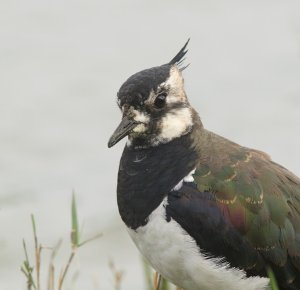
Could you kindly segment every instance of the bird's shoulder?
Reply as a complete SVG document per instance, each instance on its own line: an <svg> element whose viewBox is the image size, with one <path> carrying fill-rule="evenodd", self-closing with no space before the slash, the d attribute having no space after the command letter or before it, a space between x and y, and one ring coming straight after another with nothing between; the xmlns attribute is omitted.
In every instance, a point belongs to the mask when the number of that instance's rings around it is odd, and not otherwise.
<svg viewBox="0 0 300 290"><path fill-rule="evenodd" d="M200 192L209 191L213 192L218 204L232 208L243 208L248 216L248 223L243 226L245 227L240 229L242 231L250 228L254 220L250 217L254 214L254 219L260 218L259 224L262 225L271 221L281 228L288 226L287 223L291 223L297 225L300 221L300 179L284 167L276 163L264 152L244 147L212 133L208 137L210 145L203 146L194 176L195 181ZM257 245L263 248L266 243L262 241ZM297 220L290 219L294 216Z"/></svg>

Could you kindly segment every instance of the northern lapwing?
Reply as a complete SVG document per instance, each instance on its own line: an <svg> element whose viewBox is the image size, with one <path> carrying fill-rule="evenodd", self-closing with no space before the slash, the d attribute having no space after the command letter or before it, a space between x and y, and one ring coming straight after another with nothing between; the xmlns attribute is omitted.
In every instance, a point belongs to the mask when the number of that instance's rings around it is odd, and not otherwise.
<svg viewBox="0 0 300 290"><path fill-rule="evenodd" d="M300 289L300 179L285 168L271 160L268 155L260 151L241 146L205 129L197 113L189 103L184 87L182 72L184 68L182 61L186 53L187 42L174 58L166 64L141 71L129 77L121 87L117 95L117 102L123 116L121 122L109 140L108 147L112 146L126 136L129 136L120 161L118 177L117 196L119 211L131 237L142 254L161 275L185 290L257 290L270 289L267 268L273 270L281 289L290 290Z"/></svg>

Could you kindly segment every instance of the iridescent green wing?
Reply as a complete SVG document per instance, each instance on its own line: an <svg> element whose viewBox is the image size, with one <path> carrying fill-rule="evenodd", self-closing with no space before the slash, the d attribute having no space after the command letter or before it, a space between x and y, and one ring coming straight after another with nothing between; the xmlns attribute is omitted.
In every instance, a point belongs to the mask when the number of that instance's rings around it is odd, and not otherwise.
<svg viewBox="0 0 300 290"><path fill-rule="evenodd" d="M265 259L269 263L282 274L285 281L293 281L297 275L300 275L300 179L286 169L271 161L265 153L240 146L218 136L210 136L210 146L202 147L201 154L201 159L194 176L199 190L213 192L218 206L222 209L224 216L242 235L246 237Z"/></svg>

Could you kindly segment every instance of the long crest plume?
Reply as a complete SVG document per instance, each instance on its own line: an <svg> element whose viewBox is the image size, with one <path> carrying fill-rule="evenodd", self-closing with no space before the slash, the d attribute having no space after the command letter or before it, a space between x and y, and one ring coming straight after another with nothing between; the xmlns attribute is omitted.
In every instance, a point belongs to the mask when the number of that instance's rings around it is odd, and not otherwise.
<svg viewBox="0 0 300 290"><path fill-rule="evenodd" d="M181 71L182 71L187 68L190 64L184 65L186 66L181 66L185 60L184 56L185 56L188 51L186 48L190 40L190 37L185 44L172 60L168 63L171 65L175 65L176 64L180 70Z"/></svg>

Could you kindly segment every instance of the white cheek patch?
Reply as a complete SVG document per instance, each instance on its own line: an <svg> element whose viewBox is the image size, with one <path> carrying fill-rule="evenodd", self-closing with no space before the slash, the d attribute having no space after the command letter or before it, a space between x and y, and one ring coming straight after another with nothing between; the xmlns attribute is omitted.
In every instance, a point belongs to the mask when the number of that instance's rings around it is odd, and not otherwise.
<svg viewBox="0 0 300 290"><path fill-rule="evenodd" d="M179 103L183 102L183 100L182 96L172 95L168 95L167 98L167 102L166 100L167 104L169 104Z"/></svg>
<svg viewBox="0 0 300 290"><path fill-rule="evenodd" d="M146 123L147 125L150 121L150 117L146 114L137 110L133 110L134 116L134 118L133 119L138 122L141 122L141 124L138 124L133 130L133 132L138 133L142 133L146 132L147 128L146 127Z"/></svg>
<svg viewBox="0 0 300 290"><path fill-rule="evenodd" d="M146 130L146 126L144 124L140 124L136 126L133 130L133 132L138 133L144 133Z"/></svg>
<svg viewBox="0 0 300 290"><path fill-rule="evenodd" d="M163 117L160 123L160 127L161 131L157 138L158 143L162 142L163 143L169 142L170 141L175 138L177 138L187 133L190 129L193 124L191 108L182 108L180 109L175 109L167 113L165 117Z"/></svg>
<svg viewBox="0 0 300 290"><path fill-rule="evenodd" d="M134 119L135 121L140 122L145 124L149 123L150 119L149 116L144 113L137 110L133 110L134 116L135 114Z"/></svg>

